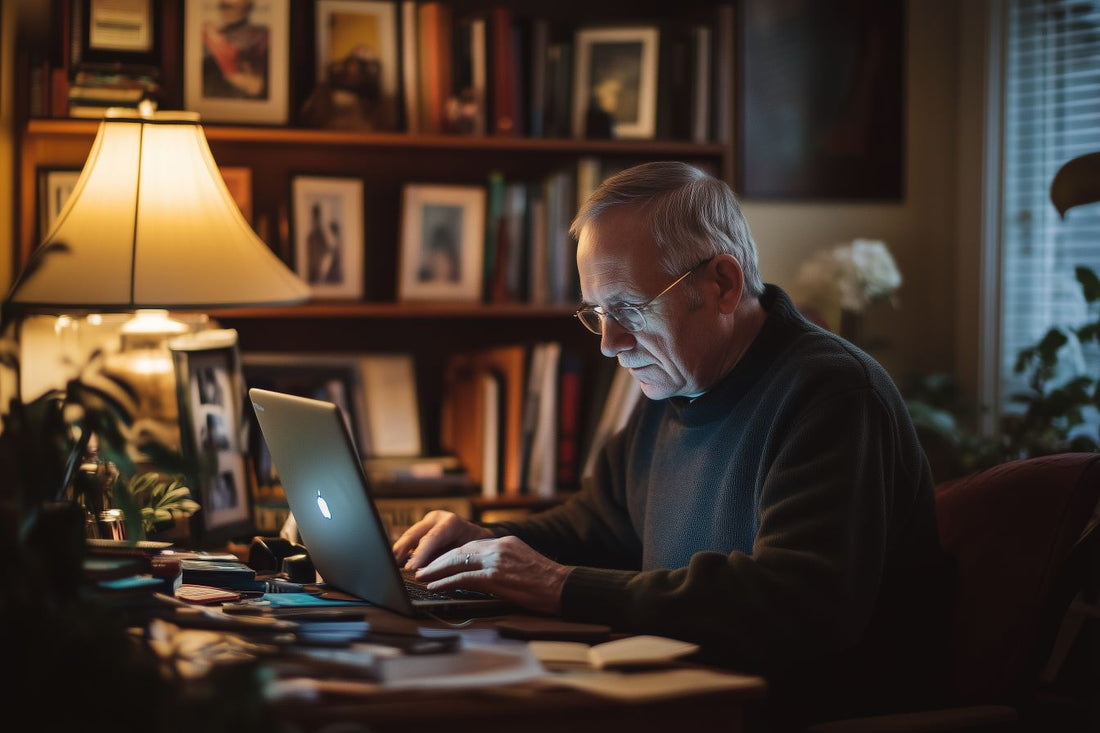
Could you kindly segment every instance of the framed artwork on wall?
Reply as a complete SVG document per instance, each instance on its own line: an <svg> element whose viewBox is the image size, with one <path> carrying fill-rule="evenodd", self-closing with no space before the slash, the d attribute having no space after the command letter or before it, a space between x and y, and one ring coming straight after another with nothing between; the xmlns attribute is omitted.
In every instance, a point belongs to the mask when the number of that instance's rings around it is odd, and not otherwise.
<svg viewBox="0 0 1100 733"><path fill-rule="evenodd" d="M184 45L184 95L186 109L199 113L205 122L285 124L288 120L289 78L289 0L185 0Z"/></svg>
<svg viewBox="0 0 1100 733"><path fill-rule="evenodd" d="M41 242L52 229L59 215L72 192L79 177L81 171L77 169L44 169L38 169L38 197L37 201L38 223L38 235L36 241Z"/></svg>
<svg viewBox="0 0 1100 733"><path fill-rule="evenodd" d="M399 258L398 299L404 301L432 301L477 302L481 297L484 267L486 193L483 187L427 184L409 184L404 187L401 220L401 246Z"/></svg>
<svg viewBox="0 0 1100 733"><path fill-rule="evenodd" d="M197 546L210 546L252 531L250 483L246 469L247 435L243 415L245 393L236 331L229 329L211 329L175 338L168 343L175 369L183 454L192 468L188 477L192 495L202 508L191 517L191 535Z"/></svg>
<svg viewBox="0 0 1100 733"><path fill-rule="evenodd" d="M357 441L357 448L364 454L367 443L363 411L364 399L361 359L351 355L260 352L245 352L242 356L243 374L247 388L255 387L334 403L341 408ZM254 465L257 487L262 492L278 485L278 479L253 411L249 410L247 420L249 424L250 450Z"/></svg>
<svg viewBox="0 0 1100 733"><path fill-rule="evenodd" d="M656 120L659 32L656 27L611 27L607 28L581 28L576 31L575 44L573 129L575 137L609 137L639 139L653 138L656 133Z"/></svg>
<svg viewBox="0 0 1100 733"><path fill-rule="evenodd" d="M316 88L307 106L307 115L312 123L326 127L396 130L398 124L399 78L397 39L397 7L395 2L368 0L319 0L316 4Z"/></svg>
<svg viewBox="0 0 1100 733"><path fill-rule="evenodd" d="M310 285L315 298L360 299L363 294L363 253L364 247L362 181L356 178L298 175L292 177L291 190L293 205L292 226L296 273Z"/></svg>
<svg viewBox="0 0 1100 733"><path fill-rule="evenodd" d="M745 197L801 199L896 200L903 198L904 168L904 3L848 1L832 3L798 0L778 4L764 0L746 0L739 5L738 38L740 80L738 100L737 189Z"/></svg>
<svg viewBox="0 0 1100 733"><path fill-rule="evenodd" d="M154 0L77 0L76 15L73 21L79 23L78 35L80 44L74 57L79 64L84 62L159 66L159 19Z"/></svg>

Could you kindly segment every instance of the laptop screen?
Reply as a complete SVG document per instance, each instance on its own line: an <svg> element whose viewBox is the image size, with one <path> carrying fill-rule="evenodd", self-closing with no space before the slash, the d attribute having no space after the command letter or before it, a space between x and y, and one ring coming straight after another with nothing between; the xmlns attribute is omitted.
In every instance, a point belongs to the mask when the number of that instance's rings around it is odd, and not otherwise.
<svg viewBox="0 0 1100 733"><path fill-rule="evenodd" d="M303 541L318 572L327 584L377 605L405 614L412 614L412 608L395 562L387 532L370 498L368 481L345 420L336 404L255 388L248 391L259 424Z"/></svg>

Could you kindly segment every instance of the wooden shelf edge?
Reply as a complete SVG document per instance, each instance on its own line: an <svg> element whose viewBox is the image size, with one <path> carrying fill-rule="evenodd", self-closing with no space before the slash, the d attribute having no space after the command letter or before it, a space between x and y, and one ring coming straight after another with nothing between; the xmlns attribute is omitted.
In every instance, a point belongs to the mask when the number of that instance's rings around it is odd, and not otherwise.
<svg viewBox="0 0 1100 733"><path fill-rule="evenodd" d="M417 303L411 304L395 303L332 302L262 308L235 308L210 311L210 316L216 319L266 319L393 318L513 318L570 317L577 306L571 305L492 304Z"/></svg>
<svg viewBox="0 0 1100 733"><path fill-rule="evenodd" d="M721 157L725 151L723 143L698 143L674 140L646 140L547 138L536 138L500 136L425 135L253 126L232 126L204 123L203 127L209 141L220 141L328 146L401 147L412 149L460 149L558 153L593 154L685 155L703 157ZM51 136L94 137L99 125L99 120L63 118L33 118L28 121L26 136Z"/></svg>

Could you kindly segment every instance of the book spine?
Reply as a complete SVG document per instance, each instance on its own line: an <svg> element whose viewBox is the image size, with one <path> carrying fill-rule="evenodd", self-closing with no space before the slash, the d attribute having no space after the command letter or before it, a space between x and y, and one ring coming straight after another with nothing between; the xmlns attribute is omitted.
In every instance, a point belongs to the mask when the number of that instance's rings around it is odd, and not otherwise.
<svg viewBox="0 0 1100 733"><path fill-rule="evenodd" d="M490 12L490 29L493 59L493 133L500 135L513 135L517 133L515 114L516 105L515 90L515 77L517 62L513 48L512 25L512 12L506 7L497 5Z"/></svg>
<svg viewBox="0 0 1100 733"><path fill-rule="evenodd" d="M441 2L427 2L420 5L418 42L419 48L421 100L423 132L434 134L442 133L446 127L446 108L452 85L452 45L450 11L448 6Z"/></svg>
<svg viewBox="0 0 1100 733"><path fill-rule="evenodd" d="M578 353L566 351L561 358L559 385L558 435L557 454L557 490L571 490L576 488L579 482L578 470L579 464L580 403L582 371L582 362Z"/></svg>
<svg viewBox="0 0 1100 733"><path fill-rule="evenodd" d="M548 88L547 79L547 62L549 39L548 21L542 18L537 18L532 21L530 51L531 55L530 66L530 90L529 135L535 138L546 137L546 113Z"/></svg>
<svg viewBox="0 0 1100 733"><path fill-rule="evenodd" d="M402 90L404 101L405 128L408 133L415 134L420 131L419 60L418 41L418 17L416 0L403 0L401 7L401 22Z"/></svg>

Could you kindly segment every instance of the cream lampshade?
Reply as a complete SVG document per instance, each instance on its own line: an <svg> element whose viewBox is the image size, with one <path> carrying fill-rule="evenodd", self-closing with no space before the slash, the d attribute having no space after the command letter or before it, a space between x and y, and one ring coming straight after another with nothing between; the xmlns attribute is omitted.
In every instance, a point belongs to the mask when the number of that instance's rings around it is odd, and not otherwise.
<svg viewBox="0 0 1100 733"><path fill-rule="evenodd" d="M156 112L140 117L130 110L108 110L70 199L11 291L10 303L25 309L123 311L145 308L201 310L239 306L261 306L300 303L310 298L310 288L281 261L253 231L228 192L212 156L197 114L184 112Z"/></svg>

